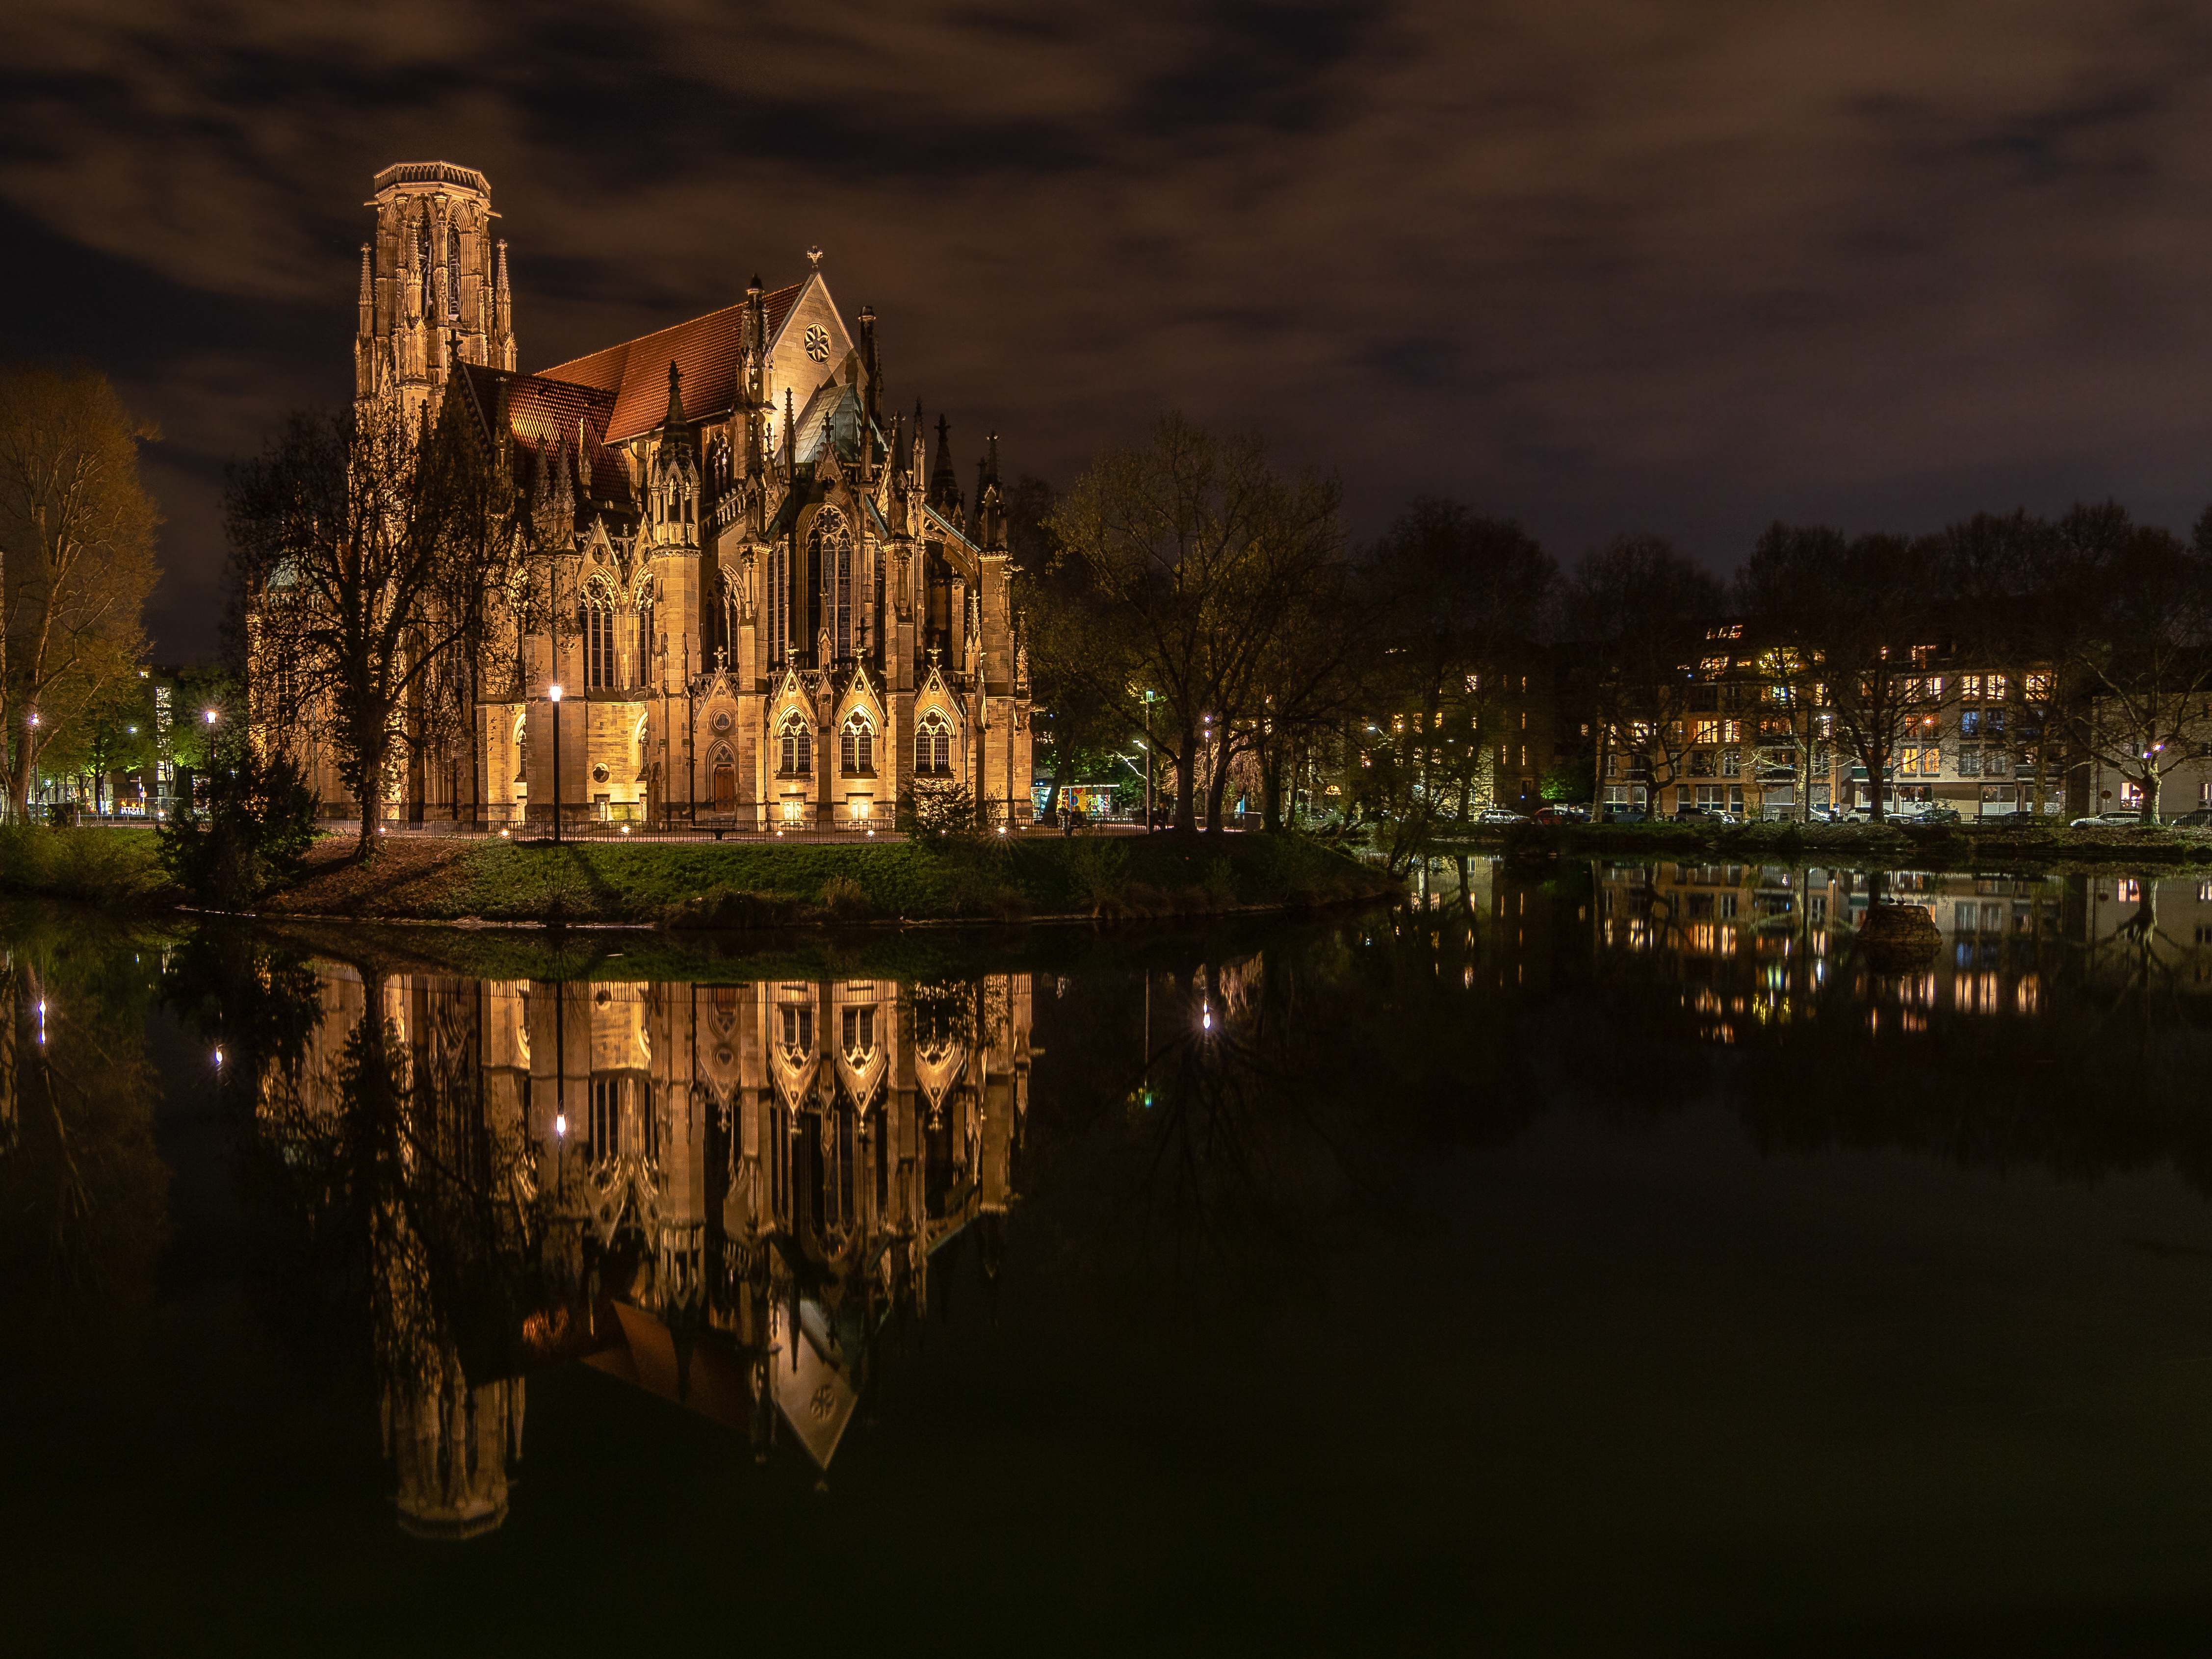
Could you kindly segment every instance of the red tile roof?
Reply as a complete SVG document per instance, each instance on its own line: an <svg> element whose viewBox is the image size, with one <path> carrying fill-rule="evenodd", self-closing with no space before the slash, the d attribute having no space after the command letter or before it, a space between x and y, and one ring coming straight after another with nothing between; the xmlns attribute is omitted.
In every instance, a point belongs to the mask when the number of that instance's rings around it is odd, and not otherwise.
<svg viewBox="0 0 2212 1659"><path fill-rule="evenodd" d="M507 385L508 428L518 446L556 453L565 446L572 456L579 453L580 422L582 456L590 471L592 500L627 502L630 492L627 470L605 447L605 432L617 400L612 393L591 386L464 364L460 368L474 407L487 428L495 420L501 383Z"/></svg>
<svg viewBox="0 0 2212 1659"><path fill-rule="evenodd" d="M684 411L692 421L721 416L738 405L744 301L543 371L540 379L573 383L613 393L613 407L605 432L607 442L619 443L659 426L666 410L668 364L673 360L681 374ZM763 295L768 332L771 340L805 285L802 282Z"/></svg>

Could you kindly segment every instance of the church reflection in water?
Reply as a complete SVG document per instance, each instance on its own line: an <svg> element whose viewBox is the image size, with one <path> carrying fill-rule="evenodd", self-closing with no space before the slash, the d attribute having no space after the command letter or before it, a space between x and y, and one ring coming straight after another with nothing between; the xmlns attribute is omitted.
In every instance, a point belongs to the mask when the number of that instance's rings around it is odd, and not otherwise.
<svg viewBox="0 0 2212 1659"><path fill-rule="evenodd" d="M316 969L321 1011L297 1066L271 1066L257 1086L262 1139L289 1168L323 1168L356 1194L349 1208L368 1238L383 1425L403 1528L422 1537L466 1538L496 1528L506 1517L510 1466L521 1452L528 1373L576 1360L704 1413L749 1436L760 1458L787 1437L826 1471L866 1389L878 1339L893 1319L927 1304L933 1255L972 1230L985 1273L995 1273L1028 1106L1031 986L1026 974L915 985L875 979L734 984L495 981L418 974L369 979L327 963Z"/></svg>

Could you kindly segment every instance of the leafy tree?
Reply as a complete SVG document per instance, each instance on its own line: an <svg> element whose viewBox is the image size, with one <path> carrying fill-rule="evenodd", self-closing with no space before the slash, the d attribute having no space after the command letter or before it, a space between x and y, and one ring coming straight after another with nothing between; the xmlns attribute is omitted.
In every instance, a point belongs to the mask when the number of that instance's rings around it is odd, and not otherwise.
<svg viewBox="0 0 2212 1659"><path fill-rule="evenodd" d="M0 627L0 714L8 735L0 757L10 810L20 817L46 748L76 737L89 708L120 680L134 678L143 648L143 608L159 573L154 548L160 513L138 477L138 444L159 434L131 419L105 377L94 371L18 367L0 371L0 593L5 607Z"/></svg>
<svg viewBox="0 0 2212 1659"><path fill-rule="evenodd" d="M39 757L40 776L57 778L89 778L91 805L95 811L107 810L112 804L107 797L109 775L149 767L156 757L155 716L149 681L135 675L110 683L90 700L80 719L41 747Z"/></svg>

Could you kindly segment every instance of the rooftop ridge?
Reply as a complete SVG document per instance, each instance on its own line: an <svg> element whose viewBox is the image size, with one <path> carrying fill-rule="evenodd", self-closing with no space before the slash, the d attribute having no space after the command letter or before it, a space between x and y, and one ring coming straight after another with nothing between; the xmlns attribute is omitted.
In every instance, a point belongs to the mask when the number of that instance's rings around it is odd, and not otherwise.
<svg viewBox="0 0 2212 1659"><path fill-rule="evenodd" d="M744 310L749 301L742 301L675 322L649 332L602 347L534 373L544 378L561 378L559 371L617 352L624 352L659 339L670 334ZM806 286L805 280L763 295L763 307L772 309L776 301L797 295Z"/></svg>

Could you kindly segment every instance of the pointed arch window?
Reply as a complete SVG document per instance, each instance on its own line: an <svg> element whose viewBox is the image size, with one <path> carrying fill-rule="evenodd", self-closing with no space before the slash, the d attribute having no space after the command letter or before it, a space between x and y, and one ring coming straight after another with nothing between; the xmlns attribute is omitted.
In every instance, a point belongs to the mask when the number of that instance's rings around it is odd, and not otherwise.
<svg viewBox="0 0 2212 1659"><path fill-rule="evenodd" d="M641 684L648 684L651 678L654 641L655 603L653 591L649 584L640 597L635 614L636 682Z"/></svg>
<svg viewBox="0 0 2212 1659"><path fill-rule="evenodd" d="M802 716L795 711L787 715L780 730L778 740L779 775L784 776L805 776L811 774L812 765L811 730Z"/></svg>
<svg viewBox="0 0 2212 1659"><path fill-rule="evenodd" d="M790 574L787 541L778 541L769 556L769 578L767 584L768 619L771 661L781 665L788 650L787 629Z"/></svg>
<svg viewBox="0 0 2212 1659"><path fill-rule="evenodd" d="M836 507L825 506L817 511L810 534L810 566L819 572L827 592L830 611L828 623L834 649L839 657L849 657L853 651L853 611L854 597L852 538L842 515Z"/></svg>
<svg viewBox="0 0 2212 1659"><path fill-rule="evenodd" d="M933 709L917 725L915 741L915 771L923 775L948 775L951 771L951 728L942 714Z"/></svg>
<svg viewBox="0 0 2212 1659"><path fill-rule="evenodd" d="M864 715L856 711L848 718L841 731L841 770L843 775L871 777L875 775L874 751L875 735L872 726Z"/></svg>
<svg viewBox="0 0 2212 1659"><path fill-rule="evenodd" d="M617 661L615 618L612 599L605 589L595 583L586 591L580 619L585 645L586 687L597 690L616 686Z"/></svg>
<svg viewBox="0 0 2212 1659"><path fill-rule="evenodd" d="M422 313L426 320L435 317L430 215L427 206L416 229L416 248Z"/></svg>
<svg viewBox="0 0 2212 1659"><path fill-rule="evenodd" d="M450 226L447 232L447 293L448 316L456 320L462 315L461 279L462 265L462 237L459 226Z"/></svg>

